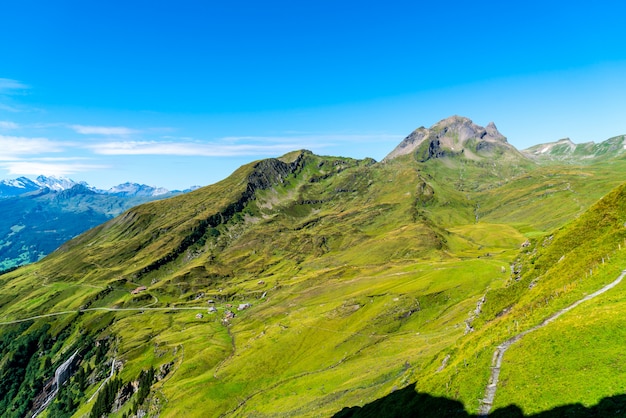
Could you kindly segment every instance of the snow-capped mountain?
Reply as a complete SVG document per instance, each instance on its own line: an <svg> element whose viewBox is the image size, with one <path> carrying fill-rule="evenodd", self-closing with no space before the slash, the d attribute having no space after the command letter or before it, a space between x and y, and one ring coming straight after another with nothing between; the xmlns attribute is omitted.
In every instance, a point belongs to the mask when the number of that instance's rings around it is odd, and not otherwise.
<svg viewBox="0 0 626 418"><path fill-rule="evenodd" d="M168 189L162 188L157 188L150 186L134 183L127 182L109 189L105 193L118 196L131 197L137 196L146 197L154 197L164 195L170 192Z"/></svg>
<svg viewBox="0 0 626 418"><path fill-rule="evenodd" d="M129 182L124 183L106 190L102 190L89 186L86 182L82 181L78 182L65 177L47 176L40 175L34 180L25 177L21 177L14 179L9 179L0 181L0 198L15 197L23 194L46 189L55 192L60 192L71 189L78 185L82 186L98 194L105 194L123 197L165 197L168 193L177 194L181 192L177 191L171 192L168 189Z"/></svg>
<svg viewBox="0 0 626 418"><path fill-rule="evenodd" d="M21 178L0 181L0 253L0 271L36 261L48 254L64 242L138 204L173 196L184 192L175 191L128 182L107 190L99 190L90 186L85 182L77 182L68 178L39 176L35 179Z"/></svg>
<svg viewBox="0 0 626 418"><path fill-rule="evenodd" d="M89 187L86 182L77 182L71 179L64 177L60 177L52 176L48 177L41 175L36 178L34 182L40 186L40 188L47 188L54 191L61 191L70 189L76 185L79 184Z"/></svg>
<svg viewBox="0 0 626 418"><path fill-rule="evenodd" d="M21 177L14 179L4 180L0 181L0 197L11 197L16 196L34 191L41 189L41 186L33 181L25 177Z"/></svg>
<svg viewBox="0 0 626 418"><path fill-rule="evenodd" d="M70 189L79 184L88 187L87 183L83 182L77 182L68 178L52 176L48 177L41 175L34 180L25 177L21 177L14 179L9 179L0 181L0 197L12 197L44 189L48 189L57 192Z"/></svg>

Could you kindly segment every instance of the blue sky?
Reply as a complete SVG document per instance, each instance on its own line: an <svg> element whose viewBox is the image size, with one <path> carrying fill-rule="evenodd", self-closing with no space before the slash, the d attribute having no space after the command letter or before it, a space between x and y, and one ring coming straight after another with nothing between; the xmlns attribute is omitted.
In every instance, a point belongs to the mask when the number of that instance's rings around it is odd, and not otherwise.
<svg viewBox="0 0 626 418"><path fill-rule="evenodd" d="M429 126L453 114L464 115L484 126L492 120L518 149L568 136L576 142L601 141L626 132L626 6L623 1L599 1L579 6L576 2L546 1L505 2L337 1L110 1L106 2L21 0L3 3L0 19L0 179L41 174L67 176L104 189L128 180L173 189L216 182L244 163L305 147L319 154L381 159L417 126Z"/></svg>

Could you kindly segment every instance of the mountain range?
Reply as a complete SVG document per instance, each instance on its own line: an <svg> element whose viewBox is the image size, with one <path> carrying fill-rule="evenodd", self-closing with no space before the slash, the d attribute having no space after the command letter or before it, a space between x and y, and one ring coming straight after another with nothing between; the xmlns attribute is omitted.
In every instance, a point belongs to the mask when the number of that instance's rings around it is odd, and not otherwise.
<svg viewBox="0 0 626 418"><path fill-rule="evenodd" d="M26 177L22 177L0 181L0 198L13 197L32 192L47 189L58 192L70 189L75 186L80 185L98 194L106 194L130 197L140 196L147 197L154 197L171 193L181 193L177 191L170 192L168 189L129 182L118 185L106 190L97 189L89 186L86 182L77 182L71 179L63 177L47 176L40 175L36 179L32 180ZM193 190L197 186L184 191L185 192Z"/></svg>
<svg viewBox="0 0 626 418"><path fill-rule="evenodd" d="M31 415L41 411L48 416L176 417L181 416L330 417L487 416L616 416L626 409L626 369L622 368L626 290L621 282L626 264L626 159L619 147L603 143L560 159L561 148L546 145L518 152L492 124L482 128L466 118L455 116L409 134L382 162L316 155L304 150L244 165L223 181L191 192L136 206L67 242L40 261L0 275L0 410L5 417Z"/></svg>
<svg viewBox="0 0 626 418"><path fill-rule="evenodd" d="M41 259L66 241L138 204L157 199L167 198L183 192L178 191L170 192L166 189L131 183L125 183L105 191L92 188L86 183L64 178L39 176L34 181L24 177L0 182L0 210L3 215L0 221L0 270L9 269Z"/></svg>

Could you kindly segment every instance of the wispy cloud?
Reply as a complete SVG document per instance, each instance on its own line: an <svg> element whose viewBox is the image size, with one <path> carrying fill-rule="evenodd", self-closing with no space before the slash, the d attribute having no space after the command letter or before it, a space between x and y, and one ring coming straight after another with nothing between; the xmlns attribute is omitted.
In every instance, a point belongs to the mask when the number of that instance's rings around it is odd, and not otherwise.
<svg viewBox="0 0 626 418"><path fill-rule="evenodd" d="M0 135L0 160L12 160L18 155L33 155L50 153L63 151L64 147L62 143L52 141L46 138L33 138L25 137Z"/></svg>
<svg viewBox="0 0 626 418"><path fill-rule="evenodd" d="M9 121L0 121L0 129L7 130L17 129L19 126L19 125L13 122Z"/></svg>
<svg viewBox="0 0 626 418"><path fill-rule="evenodd" d="M96 126L76 125L72 125L69 127L79 134L90 135L120 136L125 136L135 134L141 131L125 127Z"/></svg>
<svg viewBox="0 0 626 418"><path fill-rule="evenodd" d="M78 173L109 168L106 166L80 163L62 162L48 162L44 160L31 160L27 161L18 161L0 162L0 167L1 167L8 171L9 175L38 175L42 174L48 176L66 176Z"/></svg>
<svg viewBox="0 0 626 418"><path fill-rule="evenodd" d="M0 93L5 94L9 94L28 89L30 88L28 85L24 84L19 81L11 79L4 78L0 78Z"/></svg>
<svg viewBox="0 0 626 418"><path fill-rule="evenodd" d="M242 156L275 156L299 149L313 148L317 150L334 146L346 142L355 144L380 141L392 139L397 140L401 136L391 135L364 135L327 134L323 135L283 136L241 136L224 137L217 141L194 141L187 138L180 138L166 137L167 141L117 141L96 143L88 146L94 153L102 155L165 155L188 156L223 157Z"/></svg>
<svg viewBox="0 0 626 418"><path fill-rule="evenodd" d="M95 144L90 147L94 153L104 155L161 155L194 156L220 157L225 156L268 155L274 155L287 152L302 147L294 143L270 144L234 144L183 142L127 141L125 142L112 142Z"/></svg>
<svg viewBox="0 0 626 418"><path fill-rule="evenodd" d="M221 142L235 143L239 142L254 143L264 143L271 142L275 143L294 142L306 144L313 144L319 147L320 145L327 146L338 145L344 143L363 143L402 139L404 135L382 134L356 134L334 133L321 133L323 134L293 132L288 135L282 136L232 136L221 138Z"/></svg>

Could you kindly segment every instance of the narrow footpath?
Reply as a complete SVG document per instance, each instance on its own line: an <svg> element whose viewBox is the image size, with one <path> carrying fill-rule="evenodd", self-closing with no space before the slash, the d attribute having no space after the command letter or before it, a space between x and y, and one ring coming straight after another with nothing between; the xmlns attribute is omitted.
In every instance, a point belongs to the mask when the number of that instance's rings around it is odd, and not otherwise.
<svg viewBox="0 0 626 418"><path fill-rule="evenodd" d="M623 270L617 279L593 293L588 295L565 308L558 311L536 326L518 334L507 340L498 346L494 352L492 359L490 377L485 392L484 397L479 408L478 417L486 417L491 410L496 393L502 361L505 353L509 347L521 339L526 335L536 330L544 327L559 317L575 308L579 305L596 297L602 294L618 285L626 275L626 270Z"/></svg>

